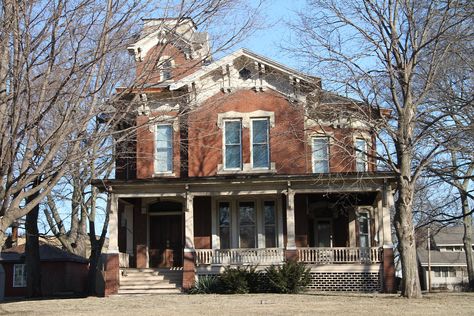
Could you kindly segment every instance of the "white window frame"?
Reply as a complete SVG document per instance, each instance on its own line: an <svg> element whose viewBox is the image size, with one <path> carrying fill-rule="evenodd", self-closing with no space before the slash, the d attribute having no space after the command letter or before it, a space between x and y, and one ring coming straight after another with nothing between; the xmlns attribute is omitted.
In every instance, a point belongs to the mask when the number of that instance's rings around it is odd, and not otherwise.
<svg viewBox="0 0 474 316"><path fill-rule="evenodd" d="M14 264L13 269L13 287L18 288L25 287L27 286L26 273L26 265L24 264ZM17 275L17 269L21 269L22 271L20 275ZM21 277L19 278L21 279L17 279L17 276Z"/></svg>
<svg viewBox="0 0 474 316"><path fill-rule="evenodd" d="M316 160L315 158L314 141L317 139L325 139L327 142L327 160L320 160L322 161L326 161L327 163L327 173L331 173L330 166L330 162L331 158L330 153L330 148L331 144L330 137L321 135L322 136L315 136L311 137L312 158L311 163L312 161L312 169L313 173L324 173L326 172L321 172L316 170L315 165Z"/></svg>
<svg viewBox="0 0 474 316"><path fill-rule="evenodd" d="M355 155L356 171L359 172L364 172L368 171L368 163L367 156L368 144L367 139L358 137L355 140L354 145L355 151ZM364 148L362 152L361 153L358 149L357 142L359 141L363 141L364 143ZM359 170L358 167L359 163L363 163L364 165L364 170ZM361 162L360 158L361 159L363 160Z"/></svg>
<svg viewBox="0 0 474 316"><path fill-rule="evenodd" d="M242 150L243 145L242 142L242 136L243 128L242 121L239 117L234 119L225 119L223 122L222 136L223 142L222 141L223 151L222 149L223 155L222 154L223 161L223 166L224 170L242 170L243 163ZM240 148L240 167L236 168L228 168L226 164L226 134L226 123L228 122L239 122L240 124L240 129L239 138L240 144L239 142ZM235 145L237 144L232 144Z"/></svg>
<svg viewBox="0 0 474 316"><path fill-rule="evenodd" d="M250 156L252 169L261 170L268 170L271 168L270 153L270 118L268 117L259 117L257 118L251 118L250 121ZM266 121L267 123L267 136L266 140L267 150L267 161L268 163L266 167L255 167L254 164L254 158L253 154L254 152L253 148L254 144L253 140L254 136L253 123L255 121ZM259 145L263 145L265 143L256 143Z"/></svg>
<svg viewBox="0 0 474 316"><path fill-rule="evenodd" d="M174 59L170 56L161 56L157 65L158 68L160 72L160 81L164 82L168 82L173 81L173 77L172 70L175 66ZM171 74L169 78L165 78L165 72L170 72L170 74ZM164 68L165 63L168 63L168 61L170 65L165 71L165 66Z"/></svg>
<svg viewBox="0 0 474 316"><path fill-rule="evenodd" d="M240 248L240 233L239 202L253 202L256 209L256 248L266 248L265 235L265 227L263 209L264 202L270 201L275 203L275 227L276 233L275 240L276 248L283 247L283 233L282 229L283 225L283 215L279 205L281 204L281 200L273 196L265 195L266 196L254 197L249 197L217 198L212 201L213 208L212 213L212 249L222 249L220 243L219 210L219 203L229 203L231 212L230 217L231 221L230 226L230 246L232 249L236 248Z"/></svg>
<svg viewBox="0 0 474 316"><path fill-rule="evenodd" d="M157 124L155 125L154 134L154 174L157 175L169 175L173 174L174 166L174 128L173 124ZM170 170L162 171L158 171L157 150L157 137L158 127L162 127L160 126L166 126L170 128L171 130L171 166ZM168 163L166 163L167 165L168 167Z"/></svg>
<svg viewBox="0 0 474 316"><path fill-rule="evenodd" d="M367 237L368 244L367 248L370 248L371 246L371 215L369 211L367 210L362 210L357 213L358 231L359 246L362 247L361 238L361 232L360 217L361 219L362 215L365 215L367 220L367 233L365 233L363 234L368 236Z"/></svg>

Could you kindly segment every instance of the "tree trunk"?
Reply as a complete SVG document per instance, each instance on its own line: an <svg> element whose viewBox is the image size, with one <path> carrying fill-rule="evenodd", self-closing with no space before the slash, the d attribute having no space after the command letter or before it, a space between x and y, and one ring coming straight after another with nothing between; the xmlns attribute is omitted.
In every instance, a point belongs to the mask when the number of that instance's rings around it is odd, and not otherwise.
<svg viewBox="0 0 474 316"><path fill-rule="evenodd" d="M26 244L25 249L26 257L25 264L26 262L27 280L27 297L42 297L41 284L41 266L39 248L39 234L37 225L39 209L39 205L36 205L26 216Z"/></svg>
<svg viewBox="0 0 474 316"><path fill-rule="evenodd" d="M462 209L464 217L463 216L464 233L463 240L464 248L466 256L467 269L469 282L468 287L470 291L474 291L474 265L472 243L473 245L472 238L472 216L470 213L468 199L467 195L463 192L461 192L461 197Z"/></svg>
<svg viewBox="0 0 474 316"><path fill-rule="evenodd" d="M399 244L398 247L400 253L403 279L401 292L404 297L411 298L421 298L421 290L418 269L415 239L412 213L413 189L411 184L403 180L402 179L398 185L399 196L396 203L395 225Z"/></svg>
<svg viewBox="0 0 474 316"><path fill-rule="evenodd" d="M98 242L97 241L93 242L91 240L91 252L89 260L88 283L88 294L91 295L97 295L97 273L100 273L99 266L101 251L98 246Z"/></svg>

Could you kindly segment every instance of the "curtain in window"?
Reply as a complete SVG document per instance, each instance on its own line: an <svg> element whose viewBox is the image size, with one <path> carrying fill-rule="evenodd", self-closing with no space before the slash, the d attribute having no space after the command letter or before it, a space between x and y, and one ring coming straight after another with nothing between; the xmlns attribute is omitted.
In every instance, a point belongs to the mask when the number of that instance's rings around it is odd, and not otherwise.
<svg viewBox="0 0 474 316"><path fill-rule="evenodd" d="M230 169L241 169L241 121L225 121L225 131L224 135L225 141L225 168Z"/></svg>
<svg viewBox="0 0 474 316"><path fill-rule="evenodd" d="M368 214L366 213L362 213L360 214L359 215L359 229L360 247L370 247L369 234L369 221Z"/></svg>
<svg viewBox="0 0 474 316"><path fill-rule="evenodd" d="M156 144L155 167L155 172L171 172L172 170L173 151L172 144L172 125L158 125L156 128Z"/></svg>
<svg viewBox="0 0 474 316"><path fill-rule="evenodd" d="M313 169L315 173L329 173L329 141L327 137L318 137L313 139Z"/></svg>
<svg viewBox="0 0 474 316"><path fill-rule="evenodd" d="M269 168L269 133L268 119L259 119L257 120L252 120L252 150L253 168Z"/></svg>

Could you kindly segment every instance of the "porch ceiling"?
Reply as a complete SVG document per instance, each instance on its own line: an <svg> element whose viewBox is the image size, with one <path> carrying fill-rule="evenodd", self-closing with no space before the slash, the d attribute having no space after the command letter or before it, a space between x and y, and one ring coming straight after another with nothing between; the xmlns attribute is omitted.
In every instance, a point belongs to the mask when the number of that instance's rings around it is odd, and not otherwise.
<svg viewBox="0 0 474 316"><path fill-rule="evenodd" d="M120 196L125 197L170 196L183 195L189 193L198 196L223 195L262 194L275 194L284 193L289 187L297 193L319 193L366 192L382 191L384 186L393 184L395 180L395 174L387 172L366 172L361 173L294 175L242 175L210 177L176 178L163 178L128 180L104 179L92 179L91 184L103 191L112 192Z"/></svg>

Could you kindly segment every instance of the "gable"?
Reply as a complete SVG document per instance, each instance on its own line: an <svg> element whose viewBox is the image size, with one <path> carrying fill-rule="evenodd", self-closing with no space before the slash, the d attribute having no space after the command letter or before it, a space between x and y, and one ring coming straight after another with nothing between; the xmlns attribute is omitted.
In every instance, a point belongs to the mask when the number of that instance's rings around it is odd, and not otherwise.
<svg viewBox="0 0 474 316"><path fill-rule="evenodd" d="M264 91L268 89L278 92L288 98L298 101L305 102L306 94L319 86L320 82L318 78L309 77L302 73L261 56L247 50L241 49L207 66L202 67L201 69L190 75L185 77L170 85L170 90L186 89L190 92L191 100L198 104L220 91L227 93L233 92L240 89L252 89L256 91Z"/></svg>

